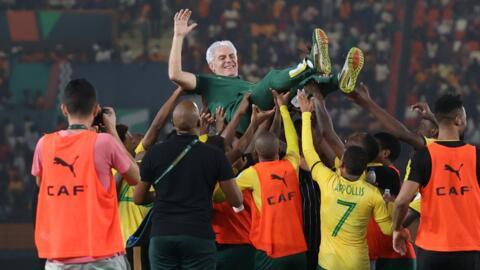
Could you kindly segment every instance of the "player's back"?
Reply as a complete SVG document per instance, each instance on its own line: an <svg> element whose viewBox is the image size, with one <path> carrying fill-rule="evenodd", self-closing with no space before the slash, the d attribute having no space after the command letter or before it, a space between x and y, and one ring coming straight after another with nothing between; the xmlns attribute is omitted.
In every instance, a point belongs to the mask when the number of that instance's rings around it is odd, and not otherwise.
<svg viewBox="0 0 480 270"><path fill-rule="evenodd" d="M369 264L368 249L366 237L367 226L369 219L373 216L377 222L382 222L391 225L391 220L380 192L372 185L362 180L352 182L336 174L328 179L320 179L321 197L321 232L322 238L320 250L319 259L321 266L326 269L369 269Z"/></svg>

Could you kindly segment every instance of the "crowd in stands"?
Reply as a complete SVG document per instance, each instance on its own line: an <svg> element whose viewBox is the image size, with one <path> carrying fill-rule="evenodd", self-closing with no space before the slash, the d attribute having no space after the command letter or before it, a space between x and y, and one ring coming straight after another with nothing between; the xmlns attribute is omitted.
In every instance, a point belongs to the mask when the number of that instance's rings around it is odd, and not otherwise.
<svg viewBox="0 0 480 270"><path fill-rule="evenodd" d="M413 23L413 34L411 44L411 54L408 74L410 83L408 87L409 93L407 103L413 103L417 100L425 101L431 103L440 95L452 89L462 94L469 110L470 121L467 136L472 142L480 143L479 123L480 109L477 105L480 100L480 51L480 2L465 0L459 1L442 1L424 0L416 2L416 6Z"/></svg>
<svg viewBox="0 0 480 270"><path fill-rule="evenodd" d="M5 220L14 221L23 221L31 219L31 199L33 194L34 180L30 173L34 149L37 142L40 137L40 131L33 121L29 118L25 118L23 123L15 123L8 119L3 119L0 131L0 222Z"/></svg>

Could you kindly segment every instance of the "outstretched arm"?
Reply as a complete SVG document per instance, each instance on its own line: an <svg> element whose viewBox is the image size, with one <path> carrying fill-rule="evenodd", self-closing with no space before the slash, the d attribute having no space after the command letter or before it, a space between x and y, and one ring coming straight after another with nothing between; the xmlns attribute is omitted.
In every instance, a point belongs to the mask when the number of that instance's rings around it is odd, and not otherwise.
<svg viewBox="0 0 480 270"><path fill-rule="evenodd" d="M312 107L305 95L300 91L297 95L297 99L299 103L302 114L302 152L308 167L310 169L312 177L319 185L321 190L324 182L325 183L335 175L337 174L331 170L327 167L324 164L321 160L315 149L313 141L311 125L311 113Z"/></svg>
<svg viewBox="0 0 480 270"><path fill-rule="evenodd" d="M251 94L250 92L246 92L243 97L241 102L238 107L233 117L224 130L221 135L224 139L225 143L225 145L231 145L234 139L236 132L237 127L240 122L240 121L243 116L247 111L248 110L250 101L249 100Z"/></svg>
<svg viewBox="0 0 480 270"><path fill-rule="evenodd" d="M300 152L298 142L298 136L297 134L287 106L289 98L289 93L279 94L274 90L272 92L273 96L276 100L276 102L280 108L280 112L284 128L284 132L287 146L286 151L285 159L289 160L297 171L300 163Z"/></svg>
<svg viewBox="0 0 480 270"><path fill-rule="evenodd" d="M271 132L280 137L281 131L282 123L279 106L277 103L276 99L274 98L275 105L274 109L275 111L271 126L270 127L270 132Z"/></svg>
<svg viewBox="0 0 480 270"><path fill-rule="evenodd" d="M355 91L348 95L353 101L362 107L366 109L383 125L387 132L391 133L391 134L418 149L422 149L425 145L425 141L423 137L412 132L399 121L382 108L370 98L368 87L361 83L359 87Z"/></svg>
<svg viewBox="0 0 480 270"><path fill-rule="evenodd" d="M312 107L313 111L315 111L315 121L316 125L312 126L313 137L314 141L315 148L321 159L326 166L333 169L334 166L336 154L330 146L328 142L323 138L324 128L321 124L317 119L318 118L317 114L319 103L316 97L312 97L310 100Z"/></svg>
<svg viewBox="0 0 480 270"><path fill-rule="evenodd" d="M269 119L274 113L274 109L267 111L261 111L256 105L252 105L252 112L250 124L245 132L240 138L237 143L232 150L226 153L227 158L229 159L232 164L240 158L245 152L250 143L253 139L254 135L260 124Z"/></svg>
<svg viewBox="0 0 480 270"><path fill-rule="evenodd" d="M422 118L430 121L436 125L438 128L438 123L428 104L425 102L418 102L411 106L411 108L412 110L418 112Z"/></svg>
<svg viewBox="0 0 480 270"><path fill-rule="evenodd" d="M333 164L336 156L340 158L342 156L345 149L343 142L340 139L334 129L332 121L330 116L326 108L324 96L322 94L318 85L318 84L311 82L305 85L305 91L314 95L315 98L312 101L317 123L317 127L321 127L322 136L326 143L329 147L336 155L332 157L328 156L329 159L327 162Z"/></svg>
<svg viewBox="0 0 480 270"><path fill-rule="evenodd" d="M187 9L183 10L183 9L175 14L174 19L174 33L169 59L168 67L168 71L169 79L175 82L181 87L186 90L194 90L196 87L196 76L193 74L182 70L181 58L183 42L186 35L198 25L195 23L188 25L189 20L191 15L191 11Z"/></svg>
<svg viewBox="0 0 480 270"><path fill-rule="evenodd" d="M105 125L107 133L111 134L117 142L117 144L124 153L124 154L128 156L132 162L128 170L121 175L126 181L129 185L133 186L137 184L140 179L140 175L139 168L135 160L125 147L123 143L119 137L116 128L116 117L114 109L110 107L105 107L106 111L103 115L103 121Z"/></svg>
<svg viewBox="0 0 480 270"><path fill-rule="evenodd" d="M183 91L181 87L178 87L163 105L157 113L155 117L147 131L142 141L142 144L145 150L148 150L150 146L154 144L158 137L160 131L165 125L174 107L176 100L182 95Z"/></svg>
<svg viewBox="0 0 480 270"><path fill-rule="evenodd" d="M319 126L323 126L323 136L325 140L330 146L336 156L340 158L343 154L345 150L345 146L335 131L333 125L332 120L326 108L324 98L317 96L313 103L317 121Z"/></svg>

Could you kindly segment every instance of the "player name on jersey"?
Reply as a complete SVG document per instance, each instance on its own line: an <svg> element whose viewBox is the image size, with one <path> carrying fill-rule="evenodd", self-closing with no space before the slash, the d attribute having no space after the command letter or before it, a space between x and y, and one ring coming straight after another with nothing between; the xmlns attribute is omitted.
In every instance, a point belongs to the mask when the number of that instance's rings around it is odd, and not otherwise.
<svg viewBox="0 0 480 270"><path fill-rule="evenodd" d="M359 187L341 184L342 183L337 183L336 188L335 186L334 191L338 192L342 194L345 194L357 196L363 196L364 194L364 187Z"/></svg>

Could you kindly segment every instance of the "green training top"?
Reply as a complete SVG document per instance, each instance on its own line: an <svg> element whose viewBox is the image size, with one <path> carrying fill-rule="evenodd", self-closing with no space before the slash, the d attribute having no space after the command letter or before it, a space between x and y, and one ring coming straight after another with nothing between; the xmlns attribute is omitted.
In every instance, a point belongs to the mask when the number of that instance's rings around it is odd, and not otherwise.
<svg viewBox="0 0 480 270"><path fill-rule="evenodd" d="M227 121L232 119L236 105L242 98L244 93L250 90L254 84L247 81L243 80L238 77L223 76L211 74L197 74L196 77L197 81L196 84L195 93L201 95L205 100L207 102L210 113L214 113L219 106L224 108Z"/></svg>

